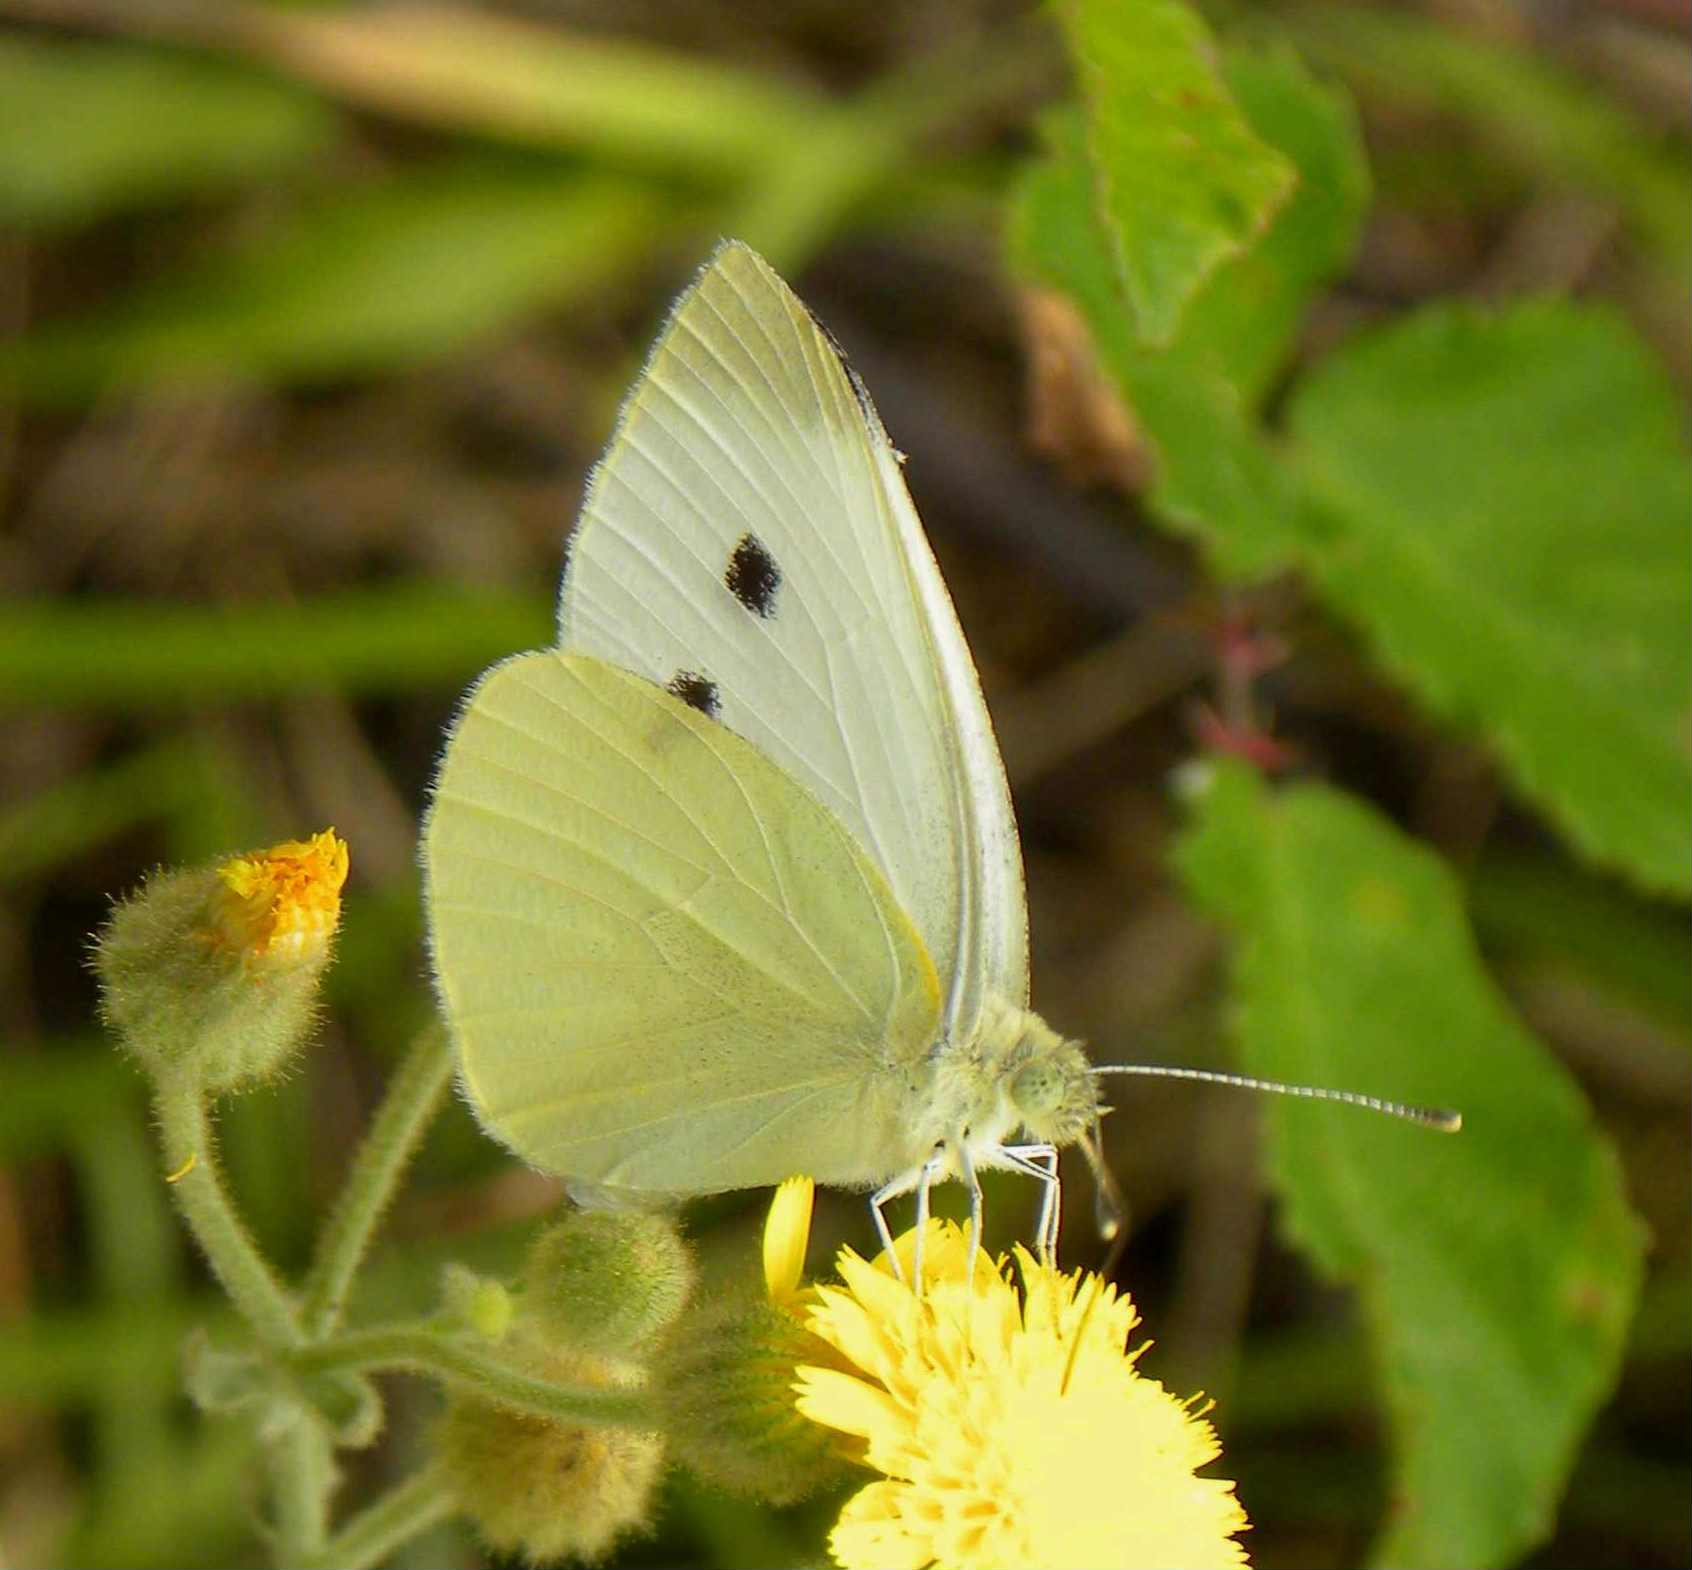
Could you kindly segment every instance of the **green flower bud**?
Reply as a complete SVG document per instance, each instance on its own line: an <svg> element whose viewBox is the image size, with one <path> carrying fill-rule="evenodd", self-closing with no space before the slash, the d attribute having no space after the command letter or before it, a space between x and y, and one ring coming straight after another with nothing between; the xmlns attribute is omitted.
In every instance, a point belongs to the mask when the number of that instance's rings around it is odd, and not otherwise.
<svg viewBox="0 0 1692 1570"><path fill-rule="evenodd" d="M153 1076L191 1074L211 1093L225 1092L279 1070L314 1019L318 980L328 961L347 865L347 848L330 830L305 842L289 842L217 866L155 875L136 895L117 905L97 941L94 962L101 984L103 1013L122 1045Z"/></svg>
<svg viewBox="0 0 1692 1570"><path fill-rule="evenodd" d="M736 1298L690 1311L667 1341L657 1379L673 1456L709 1483L780 1507L855 1475L835 1436L797 1412L794 1393L795 1369L802 1364L840 1366L837 1353L806 1329L795 1309L760 1298Z"/></svg>
<svg viewBox="0 0 1692 1570"><path fill-rule="evenodd" d="M461 1264L451 1263L444 1269L442 1285L442 1314L444 1318L490 1342L500 1342L511 1328L515 1310L511 1294L504 1284L494 1279L480 1276Z"/></svg>
<svg viewBox="0 0 1692 1570"><path fill-rule="evenodd" d="M575 1211L539 1234L530 1249L524 1271L525 1313L548 1341L600 1353L624 1353L652 1339L675 1319L687 1302L696 1274L691 1252L669 1215L635 1211Z"/></svg>
<svg viewBox="0 0 1692 1570"><path fill-rule="evenodd" d="M621 1538L648 1525L665 1446L660 1434L612 1426L578 1427L514 1410L477 1396L454 1392L434 1437L439 1464L454 1488L459 1505L492 1548L539 1563L568 1558L591 1561L603 1558ZM535 1351L525 1360L532 1374L562 1383L626 1386L642 1382L639 1369L581 1352Z"/></svg>

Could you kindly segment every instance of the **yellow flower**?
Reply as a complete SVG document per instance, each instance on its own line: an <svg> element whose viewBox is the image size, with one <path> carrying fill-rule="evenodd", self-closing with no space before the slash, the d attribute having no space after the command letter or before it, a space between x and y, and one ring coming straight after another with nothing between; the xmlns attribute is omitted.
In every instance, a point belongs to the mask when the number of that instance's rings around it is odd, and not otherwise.
<svg viewBox="0 0 1692 1570"><path fill-rule="evenodd" d="M214 915L216 939L241 951L248 959L278 966L321 962L339 922L341 889L348 871L348 847L330 828L306 841L284 841L262 852L230 860L216 869L224 887Z"/></svg>
<svg viewBox="0 0 1692 1570"><path fill-rule="evenodd" d="M848 1570L991 1570L995 1567L1144 1567L1149 1570L1247 1565L1236 1535L1249 1525L1230 1481L1194 1475L1221 1452L1214 1430L1198 1410L1135 1370L1145 1345L1129 1350L1126 1338L1138 1321L1131 1302L1097 1277L1059 1272L1017 1249L1020 1295L1001 1261L978 1260L971 1276L964 1233L951 1222L931 1221L924 1243L924 1294L913 1292L914 1231L897 1241L905 1281L895 1279L884 1258L872 1264L845 1249L838 1260L844 1289L819 1286L809 1328L842 1354L857 1374L812 1366L798 1371L798 1407L812 1420L862 1440L865 1464L885 1475L849 1500L829 1540L834 1559Z"/></svg>

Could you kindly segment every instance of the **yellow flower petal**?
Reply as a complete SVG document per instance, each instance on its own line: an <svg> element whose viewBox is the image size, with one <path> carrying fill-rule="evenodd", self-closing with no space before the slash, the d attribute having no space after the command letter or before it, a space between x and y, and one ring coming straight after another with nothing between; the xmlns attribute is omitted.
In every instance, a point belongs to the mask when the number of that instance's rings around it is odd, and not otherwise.
<svg viewBox="0 0 1692 1570"><path fill-rule="evenodd" d="M247 959L271 965L321 964L340 919L340 893L348 873L348 847L331 828L305 841L285 841L253 855L231 859L217 869L224 890L214 912L213 940L242 951Z"/></svg>
<svg viewBox="0 0 1692 1570"><path fill-rule="evenodd" d="M763 1233L763 1269L768 1294L772 1302L785 1305L799 1295L813 1211L815 1184L808 1176L795 1176L787 1179L776 1189Z"/></svg>
<svg viewBox="0 0 1692 1570"><path fill-rule="evenodd" d="M1213 1428L1185 1402L1139 1374L1126 1338L1137 1321L1132 1303L1095 1277L1063 1274L1018 1251L1019 1293L998 1261L978 1259L972 1276L962 1229L935 1221L924 1246L924 1295L893 1279L884 1260L873 1266L844 1251L839 1264L846 1290L822 1289L809 1326L865 1376L806 1368L799 1382L798 1408L810 1419L865 1440L867 1464L886 1475L849 1501L829 1541L836 1562L850 1570L905 1566L952 1570L1052 1566L1124 1567L1243 1566L1248 1562L1236 1536L1248 1526L1230 1481L1194 1475L1220 1453ZM910 1239L896 1245L909 1280Z"/></svg>
<svg viewBox="0 0 1692 1570"><path fill-rule="evenodd" d="M878 1317L893 1320L912 1311L915 1299L910 1288L847 1247L841 1250L837 1263L837 1270L850 1293L871 1313Z"/></svg>
<svg viewBox="0 0 1692 1570"><path fill-rule="evenodd" d="M964 1279L967 1274L968 1258L967 1233L956 1226L931 1218L924 1239L923 1277L928 1280ZM918 1229L912 1228L894 1241L894 1252L899 1261L901 1275L907 1282L915 1279L915 1260ZM893 1274L887 1254L885 1250L873 1261L877 1268ZM977 1258L977 1269L989 1266L985 1255Z"/></svg>
<svg viewBox="0 0 1692 1570"><path fill-rule="evenodd" d="M830 1537L830 1548L838 1563L882 1566L887 1570L922 1570L933 1561L925 1533L908 1533L899 1516L900 1490L892 1483L874 1483L864 1488L847 1503Z"/></svg>
<svg viewBox="0 0 1692 1570"><path fill-rule="evenodd" d="M893 1405L886 1392L867 1382L836 1370L806 1365L796 1370L796 1403L801 1413L826 1426L864 1438L883 1431L894 1416Z"/></svg>
<svg viewBox="0 0 1692 1570"><path fill-rule="evenodd" d="M845 1352L848 1359L874 1377L883 1378L896 1367L900 1351L885 1323L868 1313L850 1294L825 1286L814 1288L814 1306L808 1318L808 1327L816 1332L819 1316L828 1322L827 1339Z"/></svg>

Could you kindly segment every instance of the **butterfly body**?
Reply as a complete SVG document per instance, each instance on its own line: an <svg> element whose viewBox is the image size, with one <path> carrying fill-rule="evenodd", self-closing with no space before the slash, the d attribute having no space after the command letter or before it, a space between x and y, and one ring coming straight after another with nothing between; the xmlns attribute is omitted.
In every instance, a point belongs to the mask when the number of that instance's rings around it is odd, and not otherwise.
<svg viewBox="0 0 1692 1570"><path fill-rule="evenodd" d="M777 276L746 247L724 243L677 303L622 411L568 547L556 647L497 665L470 694L448 740L424 834L431 957L469 1101L488 1130L538 1166L622 1195L690 1194L775 1182L795 1172L886 1192L994 1163L1018 1126L1043 1144L1075 1137L1097 1112L1083 1056L1028 1013L1026 898L1008 789L970 655L884 429L836 346Z"/></svg>

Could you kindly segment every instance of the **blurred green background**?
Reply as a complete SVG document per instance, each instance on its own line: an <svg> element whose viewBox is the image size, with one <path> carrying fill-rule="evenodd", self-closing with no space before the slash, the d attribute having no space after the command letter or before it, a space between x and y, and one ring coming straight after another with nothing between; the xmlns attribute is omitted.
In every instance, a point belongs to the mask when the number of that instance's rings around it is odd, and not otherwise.
<svg viewBox="0 0 1692 1570"><path fill-rule="evenodd" d="M1037 1006L1104 1055L1226 1065L1235 1007L1218 918L1250 928L1216 831L1171 865L1184 814L1169 779L1228 710L1231 636L1245 625L1286 654L1254 687L1295 772L1343 786L1450 868L1493 983L1591 1099L1650 1243L1617 1383L1579 1443L1563 1502L1497 1552L1533 1565L1681 1566L1691 1557L1692 1279L1688 1131L1692 1057L1683 867L1657 871L1646 801L1604 813L1641 715L1604 686L1667 665L1672 810L1687 737L1679 652L1579 644L1582 629L1626 623L1629 601L1568 598L1535 629L1552 688L1539 706L1498 702L1484 617L1393 621L1391 557L1318 558L1224 526L1228 487L1295 450L1334 507L1389 485L1366 455L1422 424L1453 492L1472 496L1500 452L1535 449L1513 385L1462 404L1394 361L1300 382L1360 334L1421 321L1431 302L1580 298L1592 315L1520 318L1518 368L1604 429L1562 469L1498 480L1498 506L1543 532L1544 574L1603 598L1605 565L1581 543L1638 504L1661 529L1661 429L1677 451L1688 384L1688 7L1680 0L1455 0L1421 6L1214 4L1234 97L1299 170L1303 250L1274 228L1254 273L1220 281L1165 357L1114 343L1061 221L1065 102L1090 91L1052 17L995 0L920 0L879 9L837 0L530 0L500 8L0 0L0 1416L0 1562L15 1566L255 1564L249 1445L234 1425L193 1415L179 1389L184 1335L228 1314L169 1214L135 1072L100 1038L85 955L109 900L156 864L194 861L334 825L352 845L352 877L321 1038L287 1082L228 1103L219 1120L232 1181L271 1257L297 1270L391 1063L430 1009L420 942L415 826L445 723L467 683L498 655L548 642L562 543L584 480L667 303L723 233L763 250L846 345L898 446L979 664L1017 799L1030 882ZM1363 1309L1289 1243L1260 1172L1260 1106L1228 1095L1136 1082L1107 1129L1134 1226L1118 1269L1158 1344L1145 1371L1211 1395L1260 1566L1359 1563L1391 1502L1393 1444ZM418 1311L448 1258L506 1271L558 1187L518 1168L455 1106L434 1131L363 1290L359 1319ZM832 1502L775 1517L674 1477L656 1530L619 1564L780 1565L813 1555ZM348 1460L347 1495L366 1499L416 1460L434 1393L396 1379L382 1443ZM749 1270L763 1195L693 1207L710 1270ZM827 1196L815 1250L870 1240L860 1200ZM1064 1240L1069 1264L1102 1260L1077 1172ZM407 1551L413 1565L480 1564L470 1537L449 1531ZM1424 1250L1464 1253L1462 1208L1419 1216ZM1034 1198L1010 1185L989 1204L1002 1239L1025 1233ZM1267 443L1234 450L1217 408ZM1400 529L1425 525L1394 478Z"/></svg>

